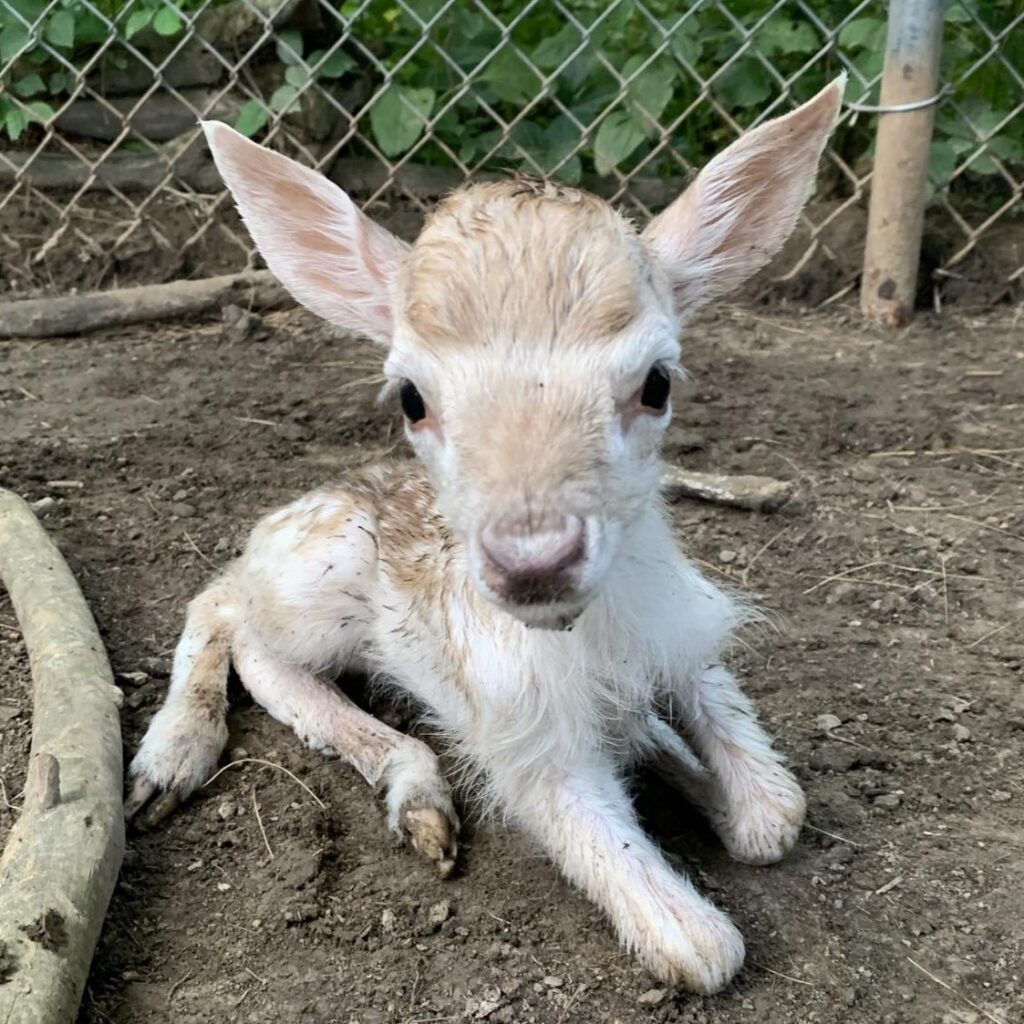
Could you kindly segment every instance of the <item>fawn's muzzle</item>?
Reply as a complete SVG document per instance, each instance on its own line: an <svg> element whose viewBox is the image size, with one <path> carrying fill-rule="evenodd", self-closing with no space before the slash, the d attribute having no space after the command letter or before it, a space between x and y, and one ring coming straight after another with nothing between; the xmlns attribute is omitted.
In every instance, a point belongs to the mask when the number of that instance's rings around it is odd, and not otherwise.
<svg viewBox="0 0 1024 1024"><path fill-rule="evenodd" d="M488 587L503 601L517 605L547 604L559 601L573 594L580 584L580 571L585 561L586 544L583 520L575 516L552 516L539 521L505 520L486 525L479 538L484 557L483 575Z"/></svg>

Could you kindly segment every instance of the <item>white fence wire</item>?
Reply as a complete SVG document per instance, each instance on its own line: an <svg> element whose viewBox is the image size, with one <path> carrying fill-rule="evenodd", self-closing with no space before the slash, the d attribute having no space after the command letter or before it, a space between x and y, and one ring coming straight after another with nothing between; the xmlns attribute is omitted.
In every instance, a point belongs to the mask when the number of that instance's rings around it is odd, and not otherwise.
<svg viewBox="0 0 1024 1024"><path fill-rule="evenodd" d="M126 277L194 275L243 268L255 257L206 155L197 120L217 118L322 170L354 193L362 204L412 217L436 196L464 180L513 169L584 184L646 217L666 203L708 156L748 127L808 97L842 67L849 71L848 108L829 156L821 193L806 214L801 247L782 276L793 278L812 263L834 262L833 286L850 287L857 268L842 240L860 237L865 190L870 186L873 116L851 108L876 103L885 41L885 5L871 0L514 0L357 0L0 0L0 290L30 293L114 284ZM982 272L1010 292L1024 277L1022 233L1009 230L1024 204L1024 12L1015 0L957 0L947 11L943 79L930 167L931 223L938 224L934 256L925 261L940 286L955 280L983 253Z"/></svg>

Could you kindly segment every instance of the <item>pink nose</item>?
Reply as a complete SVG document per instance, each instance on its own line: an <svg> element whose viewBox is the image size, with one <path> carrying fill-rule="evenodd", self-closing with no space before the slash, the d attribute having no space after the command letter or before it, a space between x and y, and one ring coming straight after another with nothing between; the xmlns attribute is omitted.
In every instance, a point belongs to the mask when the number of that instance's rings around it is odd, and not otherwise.
<svg viewBox="0 0 1024 1024"><path fill-rule="evenodd" d="M528 529L524 523L502 522L487 525L481 533L481 543L485 554L492 565L513 586L524 583L540 587L567 583L567 573L583 561L585 550L583 521L577 516L564 516L553 518L541 524L540 528Z"/></svg>

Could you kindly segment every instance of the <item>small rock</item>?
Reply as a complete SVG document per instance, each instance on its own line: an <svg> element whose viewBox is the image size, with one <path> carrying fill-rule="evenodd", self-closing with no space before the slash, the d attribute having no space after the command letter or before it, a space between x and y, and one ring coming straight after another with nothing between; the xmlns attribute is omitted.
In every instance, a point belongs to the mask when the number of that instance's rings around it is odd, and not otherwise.
<svg viewBox="0 0 1024 1024"><path fill-rule="evenodd" d="M838 843L829 849L826 855L827 861L834 863L850 863L854 858L854 849L845 843Z"/></svg>
<svg viewBox="0 0 1024 1024"><path fill-rule="evenodd" d="M439 929L452 915L451 905L448 901L441 901L432 905L429 909L427 919L428 924L435 930Z"/></svg>
<svg viewBox="0 0 1024 1024"><path fill-rule="evenodd" d="M147 703L149 695L146 689L138 688L124 696L124 703L130 710L137 710L142 707Z"/></svg>
<svg viewBox="0 0 1024 1024"><path fill-rule="evenodd" d="M202 869L203 865L202 860L196 860L188 865L186 869L188 872L193 873Z"/></svg>
<svg viewBox="0 0 1024 1024"><path fill-rule="evenodd" d="M20 709L16 707L4 705L0 705L0 724L5 724L13 721L20 715Z"/></svg>
<svg viewBox="0 0 1024 1024"><path fill-rule="evenodd" d="M141 668L152 678L169 678L172 665L170 658L165 656L153 656L142 659Z"/></svg>
<svg viewBox="0 0 1024 1024"><path fill-rule="evenodd" d="M225 325L225 334L231 341L242 341L246 340L259 341L267 337L268 333L264 327L262 318L258 315L233 304L227 304L222 311L222 319Z"/></svg>
<svg viewBox="0 0 1024 1024"><path fill-rule="evenodd" d="M146 672L140 671L130 671L128 672L117 672L115 677L119 680L134 686L138 686L143 684L148 681L148 676Z"/></svg>
<svg viewBox="0 0 1024 1024"><path fill-rule="evenodd" d="M1009 791L1001 790L996 790L991 793L991 801L999 803L1004 803L1009 801L1012 799L1012 795Z"/></svg>
<svg viewBox="0 0 1024 1024"><path fill-rule="evenodd" d="M837 745L830 745L821 747L813 751L809 759L810 767L816 771L822 772L828 771L840 774L850 771L857 762L857 755L850 747L841 747Z"/></svg>
<svg viewBox="0 0 1024 1024"><path fill-rule="evenodd" d="M291 924L299 924L304 923L318 919L321 914L320 908L315 903L309 902L297 903L283 914L286 923Z"/></svg>
<svg viewBox="0 0 1024 1024"><path fill-rule="evenodd" d="M887 794L883 794L874 798L873 805L882 809L891 810L898 808L901 803L901 798L899 794L891 793Z"/></svg>
<svg viewBox="0 0 1024 1024"><path fill-rule="evenodd" d="M646 991L638 997L637 1002L642 1005L649 1006L657 1006L662 1004L668 996L668 990L664 988L653 988Z"/></svg>
<svg viewBox="0 0 1024 1024"><path fill-rule="evenodd" d="M169 509L172 515L182 518L190 518L196 516L197 510L195 506L186 502L173 502Z"/></svg>
<svg viewBox="0 0 1024 1024"><path fill-rule="evenodd" d="M719 561L724 564L729 564L735 561L737 557L736 551L729 549L721 549L718 554Z"/></svg>
<svg viewBox="0 0 1024 1024"><path fill-rule="evenodd" d="M279 434L285 438L292 441L308 441L314 436L312 431L307 427L299 423L293 422L284 422L279 425L278 430Z"/></svg>
<svg viewBox="0 0 1024 1024"><path fill-rule="evenodd" d="M226 797L217 805L217 815L223 820L228 820L237 814L237 806L234 800L230 797Z"/></svg>
<svg viewBox="0 0 1024 1024"><path fill-rule="evenodd" d="M952 731L952 735L954 740L959 743L962 743L971 741L972 735L970 729L960 724L954 724Z"/></svg>
<svg viewBox="0 0 1024 1024"><path fill-rule="evenodd" d="M842 725L842 720L836 715L827 713L818 716L815 720L815 725L818 731L827 734Z"/></svg>
<svg viewBox="0 0 1024 1024"><path fill-rule="evenodd" d="M129 969L122 972L122 980L126 982L130 982L139 980L140 976L139 972L134 970Z"/></svg>
<svg viewBox="0 0 1024 1024"><path fill-rule="evenodd" d="M225 537L219 537L216 543L213 550L215 554L220 554L226 551L229 546L229 540Z"/></svg>
<svg viewBox="0 0 1024 1024"><path fill-rule="evenodd" d="M564 985L564 980L562 977L549 975L542 978L544 985L550 988L560 988Z"/></svg>
<svg viewBox="0 0 1024 1024"><path fill-rule="evenodd" d="M179 489L173 496L172 500L176 502L181 502L186 500L189 496L189 491L186 489Z"/></svg>
<svg viewBox="0 0 1024 1024"><path fill-rule="evenodd" d="M876 462L865 460L852 465L849 472L852 479L858 482L872 482L878 480L881 474L880 468Z"/></svg>
<svg viewBox="0 0 1024 1024"><path fill-rule="evenodd" d="M382 911L381 918L381 928L384 933L389 934L393 933L396 929L397 923L397 917L391 909L387 908Z"/></svg>
<svg viewBox="0 0 1024 1024"><path fill-rule="evenodd" d="M43 515L55 506L55 499L49 496L45 496L30 504L30 508L38 515Z"/></svg>
<svg viewBox="0 0 1024 1024"><path fill-rule="evenodd" d="M222 893L230 891L232 887L229 883L225 882L221 882L216 885L217 891Z"/></svg>

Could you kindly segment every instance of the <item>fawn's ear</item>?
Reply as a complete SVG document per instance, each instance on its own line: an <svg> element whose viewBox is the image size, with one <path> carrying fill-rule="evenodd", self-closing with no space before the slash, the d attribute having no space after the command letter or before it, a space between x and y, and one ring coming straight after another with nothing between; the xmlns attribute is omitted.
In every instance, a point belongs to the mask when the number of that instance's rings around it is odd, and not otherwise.
<svg viewBox="0 0 1024 1024"><path fill-rule="evenodd" d="M668 272L679 314L686 317L709 301L732 290L768 263L787 240L813 187L820 156L837 119L845 81L843 74L800 108L745 133L704 168L690 187L649 224L643 235Z"/></svg>
<svg viewBox="0 0 1024 1024"><path fill-rule="evenodd" d="M201 122L218 170L230 190L248 230L271 271L301 304L336 325L362 333L378 342L389 345L393 332L392 294L398 266L407 245L364 215L346 193L320 174L251 141L221 122Z"/></svg>

